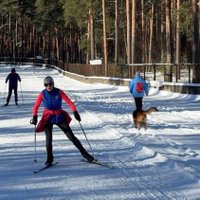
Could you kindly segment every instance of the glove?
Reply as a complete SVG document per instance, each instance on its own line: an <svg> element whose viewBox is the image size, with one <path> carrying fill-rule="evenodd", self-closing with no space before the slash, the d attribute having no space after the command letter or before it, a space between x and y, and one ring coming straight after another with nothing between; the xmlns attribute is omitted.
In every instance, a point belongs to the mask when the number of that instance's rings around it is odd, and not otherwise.
<svg viewBox="0 0 200 200"><path fill-rule="evenodd" d="M72 112L74 113L74 116L77 121L81 121L81 118L78 112L76 111Z"/></svg>
<svg viewBox="0 0 200 200"><path fill-rule="evenodd" d="M38 117L37 115L34 115L32 119L30 120L30 124L36 125L38 120L37 121Z"/></svg>

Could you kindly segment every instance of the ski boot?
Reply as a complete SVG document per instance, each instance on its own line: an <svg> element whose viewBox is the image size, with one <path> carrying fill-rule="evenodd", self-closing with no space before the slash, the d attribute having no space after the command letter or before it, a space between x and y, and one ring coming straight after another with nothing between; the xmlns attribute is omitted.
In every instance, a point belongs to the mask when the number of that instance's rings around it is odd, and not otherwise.
<svg viewBox="0 0 200 200"><path fill-rule="evenodd" d="M94 162L95 158L94 160L94 157L89 154L90 153L85 152L81 155L86 159L87 159L88 162Z"/></svg>
<svg viewBox="0 0 200 200"><path fill-rule="evenodd" d="M45 163L45 165L52 165L53 161L53 157L48 157Z"/></svg>

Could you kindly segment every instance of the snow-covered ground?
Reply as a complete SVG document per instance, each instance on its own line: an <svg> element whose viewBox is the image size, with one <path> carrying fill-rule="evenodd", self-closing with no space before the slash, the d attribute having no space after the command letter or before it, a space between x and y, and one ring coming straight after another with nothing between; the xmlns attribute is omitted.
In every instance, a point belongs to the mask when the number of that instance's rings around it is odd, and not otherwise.
<svg viewBox="0 0 200 200"><path fill-rule="evenodd" d="M66 78L55 70L41 67L25 66L15 66L22 79L19 89L19 106L15 107L13 94L8 107L1 107L0 112L0 199L5 200L43 199L68 200L108 200L169 200L174 199L187 200L200 199L200 105L200 96L184 95L160 91L151 87L149 96L144 97L144 110L155 105L160 111L148 116L148 129L139 131L134 128L132 121L132 112L134 108L134 102L127 87L98 84L86 84ZM63 107L72 115L71 127L86 149L102 162L108 163L115 168L110 169L82 162L80 153L59 129L54 125L54 158L59 164L38 174L32 173L43 166L46 159L44 132L37 134L37 147L35 156L34 135L34 126L29 124L32 114L32 108L38 94L43 88L43 80L46 75L51 75L55 81L55 86L64 90L75 103L82 119L81 123L93 150L91 151L78 122L74 119L73 114L64 103ZM5 104L6 90L5 78L13 66L0 66L0 83L1 105ZM33 162L36 156L38 162ZM41 117L42 108L39 113Z"/></svg>

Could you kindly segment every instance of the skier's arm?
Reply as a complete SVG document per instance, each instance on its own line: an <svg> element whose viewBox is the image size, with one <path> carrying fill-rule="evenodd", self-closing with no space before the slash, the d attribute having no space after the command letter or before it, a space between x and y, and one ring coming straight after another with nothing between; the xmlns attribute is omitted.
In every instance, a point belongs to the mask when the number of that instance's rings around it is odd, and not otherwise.
<svg viewBox="0 0 200 200"><path fill-rule="evenodd" d="M8 75L5 81L6 84L7 82L8 81L10 76Z"/></svg>
<svg viewBox="0 0 200 200"><path fill-rule="evenodd" d="M61 90L60 91L60 95L63 100L68 104L70 108L73 112L77 111L77 110L74 104L65 93Z"/></svg>
<svg viewBox="0 0 200 200"><path fill-rule="evenodd" d="M144 87L144 89L147 96L149 92L149 90L148 85L144 79L144 85L143 83Z"/></svg>
<svg viewBox="0 0 200 200"><path fill-rule="evenodd" d="M131 94L133 93L133 89L135 82L133 79L129 85L129 90Z"/></svg>
<svg viewBox="0 0 200 200"><path fill-rule="evenodd" d="M18 76L18 81L22 82L21 81L21 79L19 75Z"/></svg>
<svg viewBox="0 0 200 200"><path fill-rule="evenodd" d="M33 116L36 116L40 105L43 99L42 94L43 93L40 93L34 105L33 110Z"/></svg>

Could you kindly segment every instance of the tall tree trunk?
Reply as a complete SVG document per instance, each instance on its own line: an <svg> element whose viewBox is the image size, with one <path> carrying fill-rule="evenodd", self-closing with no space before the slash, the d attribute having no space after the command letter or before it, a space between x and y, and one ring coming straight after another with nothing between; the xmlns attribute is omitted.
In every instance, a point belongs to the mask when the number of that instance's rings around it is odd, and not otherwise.
<svg viewBox="0 0 200 200"><path fill-rule="evenodd" d="M13 38L13 55L14 61L15 63L15 58L16 60L18 45L17 47L18 39L18 30L19 32L18 27L18 22L17 11L15 11L15 32Z"/></svg>
<svg viewBox="0 0 200 200"><path fill-rule="evenodd" d="M136 58L135 57L135 49L136 43L135 45L136 33L136 0L132 0L132 30L131 45L132 43L131 48L132 55L131 62L131 63L135 63Z"/></svg>
<svg viewBox="0 0 200 200"><path fill-rule="evenodd" d="M141 29L142 37L142 52L141 50L142 54L142 62L145 63L146 61L146 54L145 47L146 49L145 35L146 31L145 33L145 22L144 7L144 0L141 0L141 19L142 23L141 21L142 31Z"/></svg>
<svg viewBox="0 0 200 200"><path fill-rule="evenodd" d="M176 7L177 11L176 26L176 58L177 70L176 74L177 72L177 78L180 79L180 12L179 14L180 10L180 0L177 0L177 3Z"/></svg>
<svg viewBox="0 0 200 200"><path fill-rule="evenodd" d="M165 11L165 3L163 2L161 2L161 36L160 34L161 42L160 41L161 48L160 46L161 50L161 56L160 54L161 58L161 62L165 62L164 52L165 46L164 41L165 41L164 37L165 39L164 35L165 37L164 31L165 33L164 25L164 21L165 13L164 15Z"/></svg>
<svg viewBox="0 0 200 200"><path fill-rule="evenodd" d="M126 11L127 27L127 64L130 64L131 62L131 45L130 47L131 43L131 36L130 38L131 34L131 29L130 24L131 26L130 19L130 0L126 0Z"/></svg>
<svg viewBox="0 0 200 200"><path fill-rule="evenodd" d="M13 52L12 47L13 46L12 41L13 34L12 33L12 14L10 10L9 11L9 56L13 56Z"/></svg>
<svg viewBox="0 0 200 200"><path fill-rule="evenodd" d="M90 47L89 49L90 45L90 20L88 20L87 27L87 33L86 38L87 36L86 40L87 38L87 45L86 60L86 64L88 64L90 59Z"/></svg>
<svg viewBox="0 0 200 200"><path fill-rule="evenodd" d="M152 63L152 50L153 36L153 31L154 17L154 5L152 2L151 13L150 22L149 29L150 27L149 39L149 57L148 62L151 63Z"/></svg>
<svg viewBox="0 0 200 200"><path fill-rule="evenodd" d="M33 55L34 59L36 56L36 44L33 42L36 41L35 28L34 24L32 27L32 31L30 37L30 51Z"/></svg>
<svg viewBox="0 0 200 200"><path fill-rule="evenodd" d="M102 4L103 20L103 45L104 49L103 47L104 51L104 60L105 72L105 76L109 75L108 74L108 68L107 53L107 36L106 31L107 33L106 26L106 9L105 0L102 0Z"/></svg>
<svg viewBox="0 0 200 200"><path fill-rule="evenodd" d="M166 47L167 59L167 63L170 64L171 64L171 7L170 0L165 0L166 17ZM166 81L172 82L172 67L173 66L170 65L166 66L164 78L165 82Z"/></svg>
<svg viewBox="0 0 200 200"><path fill-rule="evenodd" d="M192 46L193 62L194 67L193 74L192 82L196 83L200 82L200 78L199 61L199 26L198 15L198 11L197 2L199 0L192 0L192 38L193 38L192 42Z"/></svg>
<svg viewBox="0 0 200 200"><path fill-rule="evenodd" d="M91 1L89 1L89 21L90 29L89 27L90 31L89 33L90 37L90 46L91 58L89 59L94 60L95 58L95 44L94 29L94 22L93 13L93 9Z"/></svg>
<svg viewBox="0 0 200 200"><path fill-rule="evenodd" d="M59 33L58 28L55 27L55 40L56 52L56 56L57 60L60 60L59 49L59 42L58 35ZM51 54L51 53L50 52L50 54Z"/></svg>
<svg viewBox="0 0 200 200"><path fill-rule="evenodd" d="M50 30L48 30L48 40L47 38L48 43L48 47L47 51L48 57L48 65L49 63L50 58L51 44L51 37ZM40 49L40 48L39 47L39 49Z"/></svg>
<svg viewBox="0 0 200 200"><path fill-rule="evenodd" d="M119 40L118 36L119 28L119 11L118 0L115 0L115 60L114 58L115 65L117 65L119 60L119 52L118 54L119 50L119 45L118 40Z"/></svg>

